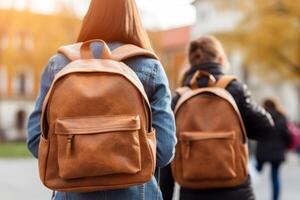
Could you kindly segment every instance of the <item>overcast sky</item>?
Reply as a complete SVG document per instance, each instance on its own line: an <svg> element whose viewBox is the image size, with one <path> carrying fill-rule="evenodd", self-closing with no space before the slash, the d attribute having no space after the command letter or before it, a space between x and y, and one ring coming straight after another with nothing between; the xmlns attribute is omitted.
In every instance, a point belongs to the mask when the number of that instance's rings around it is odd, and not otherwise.
<svg viewBox="0 0 300 200"><path fill-rule="evenodd" d="M147 28L154 29L163 29L172 28L194 23L195 19L195 12L194 8L190 4L191 0L136 0L140 10L142 17L144 23ZM30 8L36 12L47 13L54 12L56 8L55 3L57 1L63 1L69 4L74 7L79 15L83 16L87 9L89 0L0 0L0 7L9 7L13 6L19 9L23 9L28 1Z"/></svg>

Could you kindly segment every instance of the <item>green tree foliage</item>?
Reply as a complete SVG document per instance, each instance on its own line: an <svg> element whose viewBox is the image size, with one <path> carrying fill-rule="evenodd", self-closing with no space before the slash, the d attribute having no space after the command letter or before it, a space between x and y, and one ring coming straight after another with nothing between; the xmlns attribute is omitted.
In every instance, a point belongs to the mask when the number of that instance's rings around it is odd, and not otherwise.
<svg viewBox="0 0 300 200"><path fill-rule="evenodd" d="M226 43L234 46L230 47L237 47L243 51L245 58L245 64L253 69L266 75L270 74L271 71L276 71L279 75L296 80L300 80L300 0L250 0L236 0L239 6L238 9L240 9L247 14L238 27L232 32L220 35Z"/></svg>

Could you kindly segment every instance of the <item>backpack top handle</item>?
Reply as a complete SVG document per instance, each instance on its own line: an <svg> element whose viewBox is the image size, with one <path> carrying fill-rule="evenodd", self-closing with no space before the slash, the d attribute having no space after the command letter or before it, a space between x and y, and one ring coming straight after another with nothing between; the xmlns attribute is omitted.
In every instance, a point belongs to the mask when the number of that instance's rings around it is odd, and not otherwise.
<svg viewBox="0 0 300 200"><path fill-rule="evenodd" d="M197 89L198 87L198 79L202 77L205 77L205 75L208 79L208 87L211 87L215 85L216 84L216 80L214 76L211 74L205 71L199 70L193 75L193 76L189 84L192 90L193 89Z"/></svg>
<svg viewBox="0 0 300 200"><path fill-rule="evenodd" d="M70 45L64 46L59 48L58 53L60 53L67 57L69 60L73 61L81 59L95 59L93 53L93 52L90 46L92 43L97 42L101 43L103 45L103 49L102 54L100 57L102 59L109 59L114 60L120 62L129 58L139 56L144 56L158 60L159 60L159 58L154 52L139 47L131 44L126 44L119 47L111 51L108 46L103 40L99 39L93 39L95 40L91 40L81 43L77 43Z"/></svg>
<svg viewBox="0 0 300 200"><path fill-rule="evenodd" d="M81 59L94 59L93 51L92 50L90 46L91 46L91 43L97 42L102 44L103 47L102 54L100 57L102 59L112 59L112 54L109 48L106 43L103 40L97 39L93 40L90 40L82 43L80 49L80 55Z"/></svg>

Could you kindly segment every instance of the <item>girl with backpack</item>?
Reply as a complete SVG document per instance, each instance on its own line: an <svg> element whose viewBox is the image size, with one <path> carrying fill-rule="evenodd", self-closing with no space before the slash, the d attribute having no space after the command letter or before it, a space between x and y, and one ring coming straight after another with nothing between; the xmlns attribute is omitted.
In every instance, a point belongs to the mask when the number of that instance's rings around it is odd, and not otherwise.
<svg viewBox="0 0 300 200"><path fill-rule="evenodd" d="M224 72L228 64L227 59L221 44L217 39L211 36L206 37L201 37L191 42L188 56L191 67L183 76L182 87L173 98L172 107L175 111L175 115L177 128L178 144L176 148L176 155L172 165L172 172L170 165L162 170L160 183L164 199L171 200L173 196L173 192L174 180L172 174L181 187L180 192L180 200L196 200L200 199L211 200L221 199L224 200L255 200L250 178L247 171L247 138L258 140L268 139L270 130L272 129L272 120L267 112L253 101L246 86L234 78L226 76ZM232 125L239 121L236 128ZM216 103L216 107L212 108L212 103ZM229 111L224 108L229 109L228 105L232 105ZM227 103L223 103L225 98ZM196 109L199 113L194 113ZM238 142L238 146L233 145Z"/></svg>
<svg viewBox="0 0 300 200"><path fill-rule="evenodd" d="M138 199L153 200L162 199L161 193L156 180L157 169L166 166L174 156L176 142L174 117L171 108L171 96L167 78L163 67L154 53L147 34L143 26L134 0L92 0L88 11L83 21L77 44L61 48L59 52L51 58L42 75L40 91L34 110L29 118L27 143L29 149L35 157L39 159L40 175L44 184L51 189L56 191L52 199L59 200L65 199L80 200L120 199L127 200ZM140 115L131 116L135 109L139 109ZM119 117L105 115L115 111ZM99 98L109 97L114 94L116 98Z"/></svg>

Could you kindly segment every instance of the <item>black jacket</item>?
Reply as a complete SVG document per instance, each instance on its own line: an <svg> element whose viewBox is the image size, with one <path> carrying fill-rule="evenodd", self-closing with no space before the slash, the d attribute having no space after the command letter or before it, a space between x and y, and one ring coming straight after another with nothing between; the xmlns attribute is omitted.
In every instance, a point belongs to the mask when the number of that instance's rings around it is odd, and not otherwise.
<svg viewBox="0 0 300 200"><path fill-rule="evenodd" d="M285 153L291 141L291 139L289 131L287 127L287 121L284 115L274 110L270 110L269 112L270 112L275 123L275 128L271 131L270 131L272 136L267 140L263 141L259 141L257 145L256 156L258 161L260 162L264 162L268 161L273 162L281 162L285 160Z"/></svg>
<svg viewBox="0 0 300 200"><path fill-rule="evenodd" d="M270 134L270 131L273 127L273 122L269 113L252 101L250 93L246 86L238 81L235 80L230 83L226 89L233 97L236 102L242 116L246 128L247 134L250 139L261 140L268 138ZM189 200L198 199L204 199L241 200L254 200L254 195L251 186L250 177L246 182L239 186L234 188L202 190L194 190L185 188L181 188L180 199L185 199ZM185 75L183 83L184 86L188 86L194 74L198 70L208 71L211 74L218 80L224 75L222 68L219 64L213 63L207 63L192 67ZM160 183L164 199L168 200L172 199L174 181L171 174L170 166L168 166L162 170ZM204 77L198 80L198 87L207 87L208 79ZM177 94L173 97L172 106L174 108L180 96Z"/></svg>

